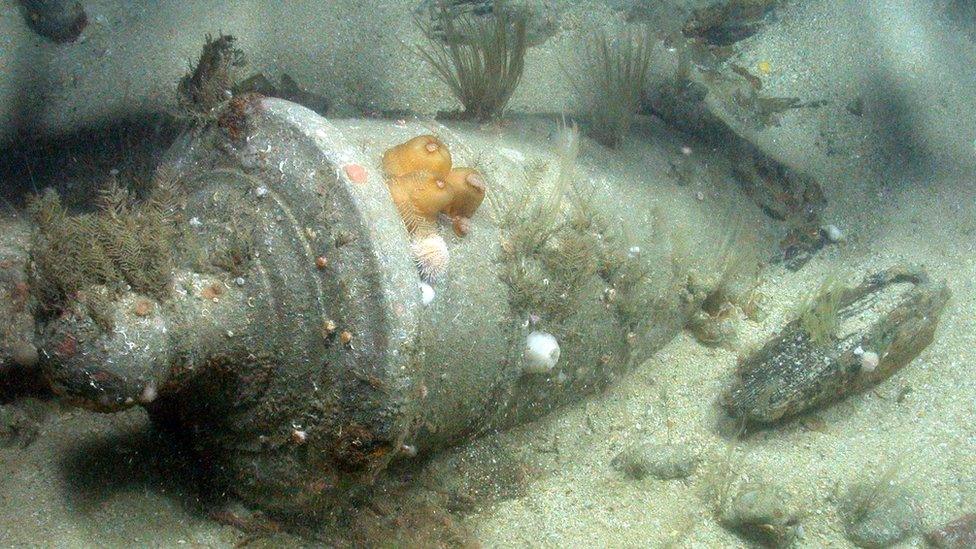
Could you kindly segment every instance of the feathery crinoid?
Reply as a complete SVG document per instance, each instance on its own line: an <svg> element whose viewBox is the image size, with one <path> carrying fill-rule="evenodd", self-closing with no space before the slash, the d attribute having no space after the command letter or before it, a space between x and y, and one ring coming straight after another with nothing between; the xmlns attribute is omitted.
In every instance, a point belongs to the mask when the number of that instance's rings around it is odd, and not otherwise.
<svg viewBox="0 0 976 549"><path fill-rule="evenodd" d="M215 39L208 33L197 64L189 63L189 71L179 82L177 92L179 108L187 118L201 122L213 118L218 108L231 98L240 68L246 64L244 52L234 46L235 38L230 35L221 34Z"/></svg>
<svg viewBox="0 0 976 549"><path fill-rule="evenodd" d="M557 162L552 176L547 177L547 170L540 170L538 179L524 186L521 193L506 193L505 188L493 194L490 202L495 212L495 222L503 230L501 279L510 287L510 301L515 309L522 312L540 315L555 321L560 321L570 316L577 310L576 301L585 279L596 270L597 249L593 240L595 236L572 221L576 204L570 199L576 182L576 162L579 149L578 131L574 128L564 128L564 139L558 151Z"/></svg>
<svg viewBox="0 0 976 549"><path fill-rule="evenodd" d="M136 202L128 190L112 180L97 197L97 211L74 214L67 211L56 192L50 189L32 199L29 210L36 225L33 250L35 288L39 302L47 312L58 312L69 299L100 285L110 292L118 292L127 286L134 291L160 299L167 297L173 265L172 253L178 234L176 224L182 192L177 181L160 174L155 178L149 196L144 200ZM106 317L91 311L96 319Z"/></svg>
<svg viewBox="0 0 976 549"><path fill-rule="evenodd" d="M643 27L637 30L629 30L612 37L605 32L597 33L585 39L584 45L577 56L577 66L563 68L585 102L589 124L587 133L599 142L609 147L617 147L627 134L639 107L639 103L647 85L652 46L647 30Z"/></svg>
<svg viewBox="0 0 976 549"><path fill-rule="evenodd" d="M509 289L509 302L515 310L544 319L553 334L570 324L595 277L599 277L607 285L606 305L615 312L622 327L629 332L644 318L652 295L649 272L639 254L630 252L624 228L597 210L592 199L594 192L585 179L578 177L576 168L580 142L577 127L562 127L553 166L541 166L528 174L527 183L520 189L497 189L487 197L494 222L501 234L500 277Z"/></svg>
<svg viewBox="0 0 976 549"><path fill-rule="evenodd" d="M525 16L503 8L497 1L490 16L476 16L450 6L443 0L436 5L432 20L415 17L416 24L430 41L426 46L417 48L417 53L434 68L441 80L449 86L453 94L463 107L460 118L485 121L501 113L514 92L522 76L527 45ZM435 37L434 27L441 29L444 37L443 42Z"/></svg>

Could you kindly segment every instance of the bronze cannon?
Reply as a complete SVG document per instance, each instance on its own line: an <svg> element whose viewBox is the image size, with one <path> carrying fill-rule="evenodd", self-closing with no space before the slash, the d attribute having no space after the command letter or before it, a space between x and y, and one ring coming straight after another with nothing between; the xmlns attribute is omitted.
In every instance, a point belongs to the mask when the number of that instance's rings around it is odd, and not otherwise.
<svg viewBox="0 0 976 549"><path fill-rule="evenodd" d="M728 250L770 245L760 212L735 190L726 160L703 149L696 159L710 171L714 187L697 193L668 179L666 162L685 159L680 139L661 128L626 161L595 146L576 157L577 136L547 121L553 132L382 120L330 120L284 100L247 96L234 99L214 124L187 132L172 147L159 169L159 193L140 206L109 195L100 213L71 216L49 194L36 199L31 211L4 216L1 364L5 369L41 367L55 391L76 404L105 413L141 404L154 420L183 432L213 467L213 475L246 501L272 511L289 512L328 504L350 487L369 483L395 459L406 459L536 417L604 387L669 341L708 297L752 284L755 262L729 276ZM416 135L437 133L457 159L477 167L486 177L487 197L462 237L441 228L450 256L445 272L429 285L421 278L408 231L389 197L380 165L381 152ZM72 277L90 270L97 283L82 288ZM50 294L61 295L56 309L44 305ZM533 345L548 344L541 364ZM756 226L741 230L746 217Z"/></svg>

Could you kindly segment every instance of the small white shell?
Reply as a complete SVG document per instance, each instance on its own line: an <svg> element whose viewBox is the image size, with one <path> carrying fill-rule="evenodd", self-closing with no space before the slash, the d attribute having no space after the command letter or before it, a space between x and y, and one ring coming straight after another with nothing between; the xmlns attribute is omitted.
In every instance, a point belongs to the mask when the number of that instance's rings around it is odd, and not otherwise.
<svg viewBox="0 0 976 549"><path fill-rule="evenodd" d="M862 372L867 373L873 372L878 366L880 358L876 352L870 351L865 351L861 356L861 368Z"/></svg>
<svg viewBox="0 0 976 549"><path fill-rule="evenodd" d="M844 233L836 225L830 224L823 227L822 229L828 240L835 243L843 241L845 237Z"/></svg>
<svg viewBox="0 0 976 549"><path fill-rule="evenodd" d="M534 331L527 335L524 356L523 372L527 374L544 374L550 372L556 365L560 356L560 348L558 342L554 336L546 332Z"/></svg>
<svg viewBox="0 0 976 549"><path fill-rule="evenodd" d="M421 296L422 304L426 306L430 304L434 300L436 293L433 287L425 282L420 283Z"/></svg>
<svg viewBox="0 0 976 549"><path fill-rule="evenodd" d="M496 152L502 156L514 162L519 163L524 163L525 157L521 152L513 149L501 147L501 148L496 149Z"/></svg>

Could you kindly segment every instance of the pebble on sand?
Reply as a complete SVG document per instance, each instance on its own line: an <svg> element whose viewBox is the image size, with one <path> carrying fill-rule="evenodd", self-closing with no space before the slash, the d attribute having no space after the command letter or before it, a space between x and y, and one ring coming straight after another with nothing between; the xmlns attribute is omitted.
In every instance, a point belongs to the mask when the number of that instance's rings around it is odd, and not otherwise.
<svg viewBox="0 0 976 549"><path fill-rule="evenodd" d="M611 463L612 467L632 479L641 480L648 475L661 480L668 480L686 478L693 473L699 462L699 455L687 445L678 443L674 444L647 442L638 442L627 447L614 458Z"/></svg>

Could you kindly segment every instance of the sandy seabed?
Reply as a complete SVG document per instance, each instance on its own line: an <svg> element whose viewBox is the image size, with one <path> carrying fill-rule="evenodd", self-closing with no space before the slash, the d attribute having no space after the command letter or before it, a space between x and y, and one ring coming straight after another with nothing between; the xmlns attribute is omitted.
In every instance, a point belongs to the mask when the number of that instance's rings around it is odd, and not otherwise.
<svg viewBox="0 0 976 549"><path fill-rule="evenodd" d="M801 547L848 546L837 510L837 496L849 483L871 477L898 459L902 463L897 479L909 485L921 501L928 525L940 524L971 510L976 498L976 426L973 421L976 398L976 282L976 189L969 180L947 177L937 181L897 186L866 182L866 190L833 197L826 218L845 230L846 242L826 248L796 274L773 265L762 274L764 322L739 321L739 340L733 349L706 348L684 333L605 393L508 432L492 435L438 457L431 463L459 463L458 475L470 475L493 454L517 461L532 472L517 496L479 503L459 522L486 546L652 546L677 539L680 546L732 547L743 543L714 522L708 501L702 499L705 471L726 459L729 445L734 445L734 467L743 480L772 481L783 485L803 510ZM876 388L776 428L733 441L720 434L715 399L733 371L737 352L765 339L788 320L798 304L829 272L840 271L855 279L898 262L924 264L934 278L947 280L953 294L932 344L915 361ZM140 411L108 416L66 409L44 425L40 438L28 448L0 450L0 507L5 518L0 528L0 544L75 547L128 544L170 546L188 542L210 546L233 545L241 535L235 529L213 523L180 477L177 458L154 459L160 441L144 433L146 419ZM628 441L647 436L683 442L701 450L704 460L697 474L684 481L628 480L609 464Z"/></svg>
<svg viewBox="0 0 976 549"><path fill-rule="evenodd" d="M816 113L800 112L785 117L782 126L760 136L760 144L817 175L828 196L825 221L837 225L847 235L844 243L826 248L796 274L774 265L762 272L763 322L739 321L739 340L732 349L706 348L684 333L605 393L508 432L492 435L437 457L431 465L460 462L460 475L469 454L481 462L495 453L516 458L533 472L516 496L486 501L458 520L484 547L569 546L647 547L672 542L685 547L738 547L745 543L719 526L702 496L705 471L725 459L732 444L735 469L743 480L772 481L783 485L804 513L799 547L849 547L837 509L838 495L852 482L872 477L897 460L901 466L897 477L919 497L928 528L976 510L976 186L972 129L976 107L970 96L953 94L951 77L936 97L924 94L932 79L912 85L913 74L903 82L908 98L922 98L919 142L935 151L933 164L899 173L890 158L899 154L898 144L878 146L874 121L847 116L840 99L856 95L850 76L865 67L848 61L843 46L819 52L811 45L829 20L831 32L862 37L872 29L827 19L828 1L788 9L778 29L758 36L740 54L745 61L769 59L775 71L767 90L772 94L811 96L810 88L832 94L839 104ZM240 531L211 521L179 474L180 460L158 455L160 441L145 433L146 419L140 411L108 416L64 409L43 425L39 439L26 449L0 449L0 546L232 546L241 540ZM734 369L737 352L761 342L786 323L799 302L831 272L839 271L853 280L896 263L922 263L934 279L946 280L953 294L932 344L911 364L875 388L818 411L811 416L734 441L722 436L717 428L721 414L714 401ZM628 480L609 465L628 441L647 436L676 440L700 449L704 460L697 473L685 481ZM897 52L901 60L933 52ZM891 29L904 22L896 19L877 23ZM918 537L904 542L903 547L923 547ZM865 2L878 9L901 2ZM972 75L974 68L962 66L959 72ZM834 37L832 44L855 43Z"/></svg>

